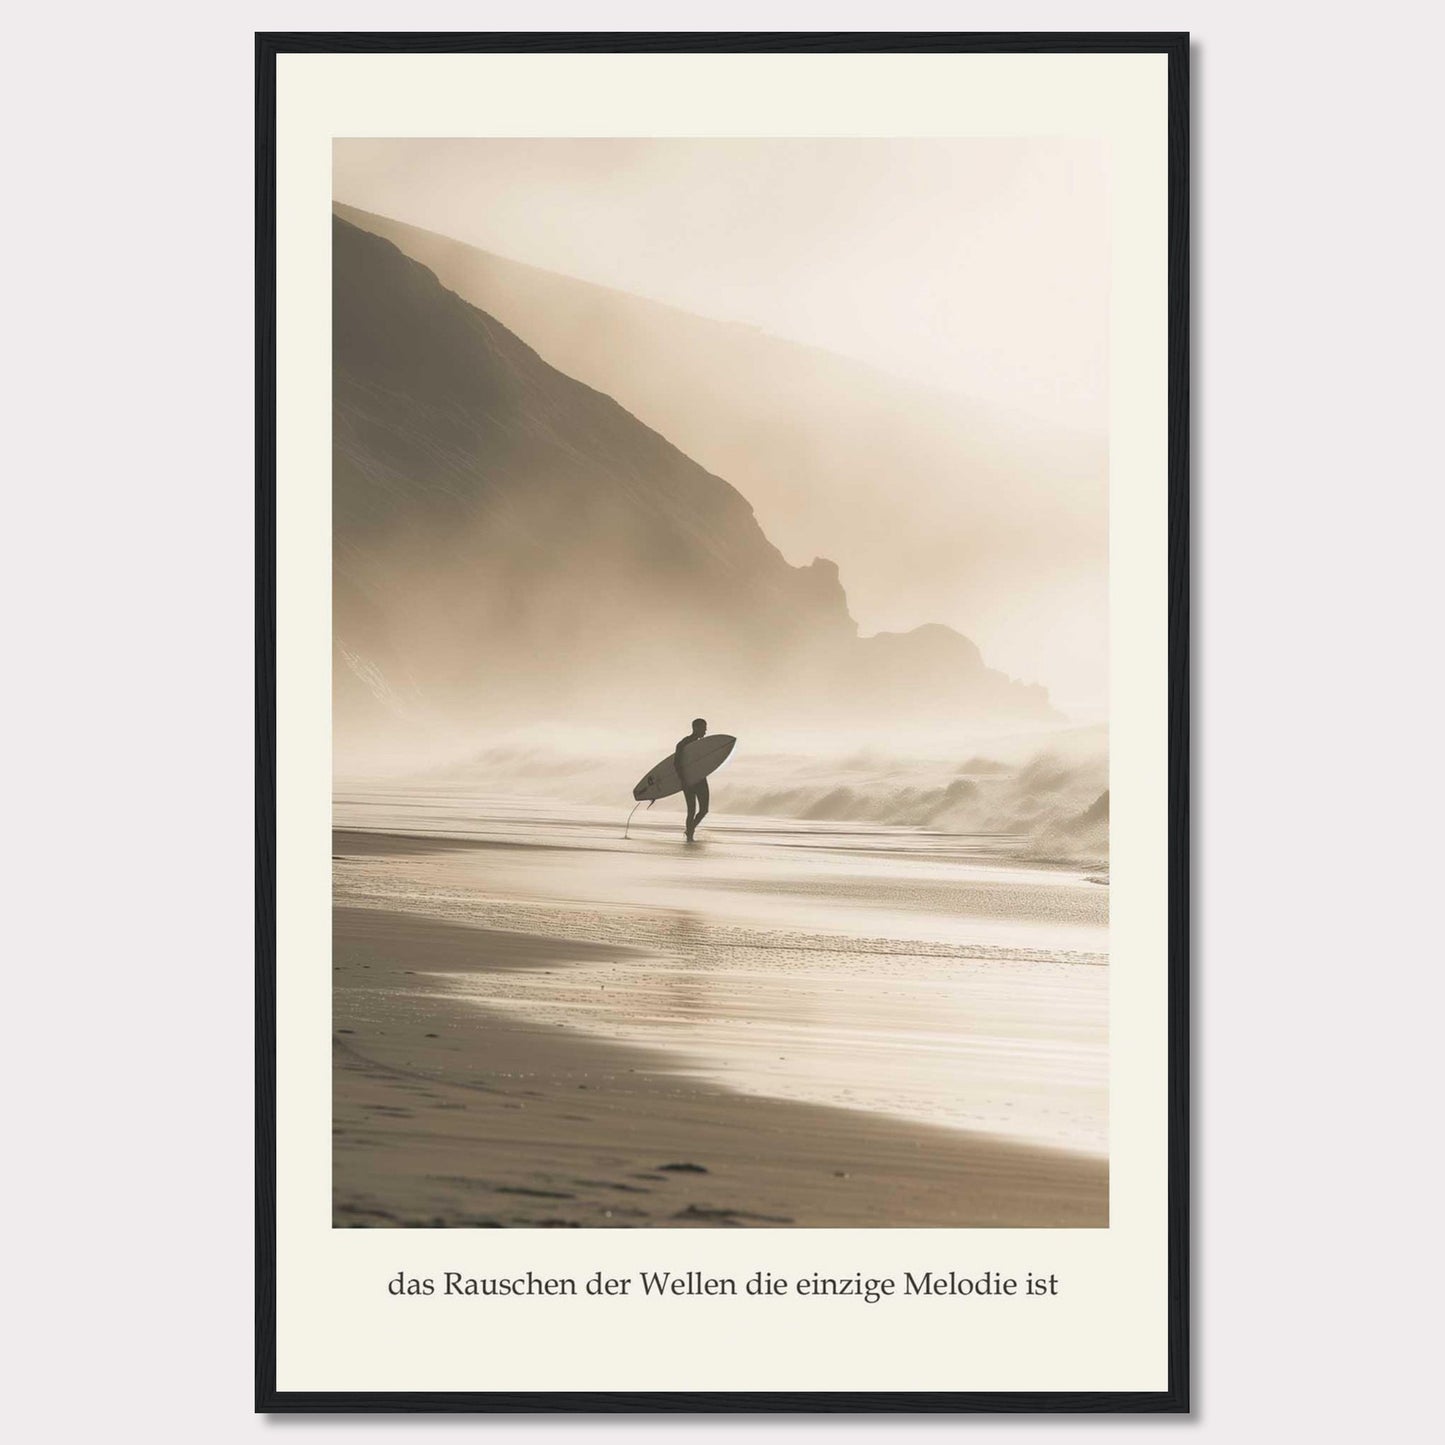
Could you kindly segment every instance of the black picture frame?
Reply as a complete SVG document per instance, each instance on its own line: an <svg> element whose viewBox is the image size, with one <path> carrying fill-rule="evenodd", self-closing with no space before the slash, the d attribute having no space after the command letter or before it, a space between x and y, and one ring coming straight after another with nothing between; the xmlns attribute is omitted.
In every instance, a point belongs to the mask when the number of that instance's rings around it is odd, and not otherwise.
<svg viewBox="0 0 1445 1445"><path fill-rule="evenodd" d="M259 1413L1188 1413L1189 1399L1189 37L1187 32L965 33L751 32L690 33L259 32L255 37L255 1410ZM1162 1391L1008 1392L366 1392L366 1391L280 1391L276 1384L276 58L283 54L660 52L913 53L1162 53L1168 60L1168 1384Z"/></svg>

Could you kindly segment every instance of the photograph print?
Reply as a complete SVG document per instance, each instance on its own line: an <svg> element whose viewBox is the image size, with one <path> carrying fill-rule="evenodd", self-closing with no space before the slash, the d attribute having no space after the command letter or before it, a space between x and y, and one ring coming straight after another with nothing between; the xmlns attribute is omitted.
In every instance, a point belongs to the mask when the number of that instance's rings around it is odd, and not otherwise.
<svg viewBox="0 0 1445 1445"><path fill-rule="evenodd" d="M951 139L335 139L332 154L332 1226L339 1228L1106 1228L1110 1223L1109 148L1089 137Z"/></svg>

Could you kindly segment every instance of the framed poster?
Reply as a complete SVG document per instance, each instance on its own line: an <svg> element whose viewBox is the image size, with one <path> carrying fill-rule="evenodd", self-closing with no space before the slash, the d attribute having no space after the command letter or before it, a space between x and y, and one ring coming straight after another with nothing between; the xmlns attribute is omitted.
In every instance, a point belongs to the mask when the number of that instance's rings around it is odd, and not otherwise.
<svg viewBox="0 0 1445 1445"><path fill-rule="evenodd" d="M1180 35L547 34L258 36L258 1409L265 1411L1182 1411L1187 1409L1187 37Z"/></svg>

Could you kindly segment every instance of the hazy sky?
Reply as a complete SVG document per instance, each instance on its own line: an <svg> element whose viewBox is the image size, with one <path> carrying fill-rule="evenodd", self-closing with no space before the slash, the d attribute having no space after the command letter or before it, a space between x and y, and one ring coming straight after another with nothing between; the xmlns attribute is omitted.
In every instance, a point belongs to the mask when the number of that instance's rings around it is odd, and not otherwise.
<svg viewBox="0 0 1445 1445"><path fill-rule="evenodd" d="M903 375L1099 434L1105 430L1108 267L1105 165L1094 143L1047 139L772 141L762 140L341 140L335 144L335 197L346 203L406 221L515 259L839 352Z"/></svg>
<svg viewBox="0 0 1445 1445"><path fill-rule="evenodd" d="M853 614L865 634L943 621L977 641L990 665L1049 687L1057 704L1079 721L1101 716L1107 697L1107 365L1109 272L1106 157L1097 143L1044 137L910 140L619 140L367 139L334 143L334 199L530 265L851 357L940 392L903 391L880 411L865 379L839 384L835 367L790 368L775 354L708 351L669 359L634 328L609 338L597 317L563 319L560 337L540 295L511 313L505 291L479 301L451 252L434 259L450 286L498 315L565 371L611 394L701 463L739 487L772 540L796 566L822 554L838 562Z"/></svg>

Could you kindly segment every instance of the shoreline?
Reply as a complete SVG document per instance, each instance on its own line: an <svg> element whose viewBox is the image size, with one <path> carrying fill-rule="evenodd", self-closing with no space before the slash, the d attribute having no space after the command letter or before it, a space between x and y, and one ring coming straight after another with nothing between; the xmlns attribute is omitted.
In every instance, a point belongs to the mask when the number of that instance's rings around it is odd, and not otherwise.
<svg viewBox="0 0 1445 1445"><path fill-rule="evenodd" d="M1105 1158L847 1108L740 1093L692 1075L675 1053L520 1019L468 999L459 981L476 972L549 969L645 957L639 948L480 927L387 908L337 906L333 912L333 1223L339 1226L464 1227L1105 1227L1108 1222L1108 1163ZM370 848L372 857L398 847L398 840L337 829L337 851ZM400 844L408 854L496 844L410 837Z"/></svg>

